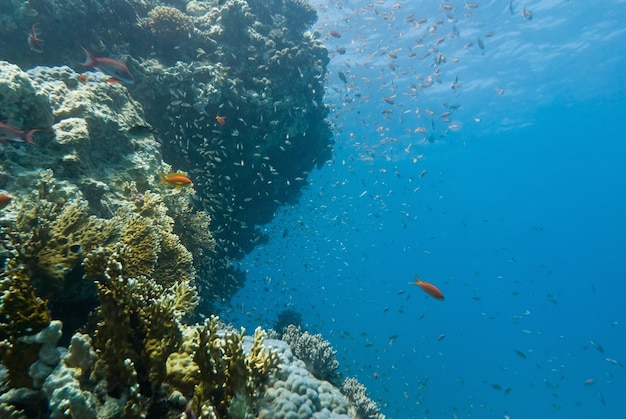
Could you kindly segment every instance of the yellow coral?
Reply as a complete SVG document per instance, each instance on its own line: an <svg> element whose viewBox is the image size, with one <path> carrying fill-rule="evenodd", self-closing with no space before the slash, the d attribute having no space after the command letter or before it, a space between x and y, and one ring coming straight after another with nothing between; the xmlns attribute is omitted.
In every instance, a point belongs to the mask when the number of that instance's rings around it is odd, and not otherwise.
<svg viewBox="0 0 626 419"><path fill-rule="evenodd" d="M270 371L278 366L278 356L271 351L266 351L263 345L264 333L259 329L255 332L253 351L247 356L243 348L244 329L237 331L233 329L227 330L219 330L219 317L211 316L199 331L199 344L194 356L194 362L199 366L201 382L195 387L193 402L194 409L202 411L210 407L217 418L228 418L232 403L242 404L242 397L250 405L260 384Z"/></svg>
<svg viewBox="0 0 626 419"><path fill-rule="evenodd" d="M267 375L272 369L276 368L279 362L278 356L276 352L264 349L264 341L266 337L266 332L261 327L257 327L253 337L253 344L250 352L246 358L246 364L253 377L257 380Z"/></svg>
<svg viewBox="0 0 626 419"><path fill-rule="evenodd" d="M8 372L8 382L13 387L29 387L33 384L27 370L29 366L38 359L39 345L26 344L17 339L21 336L35 334L48 326L51 320L46 303L35 295L34 289L30 283L30 279L23 268L10 272L1 272L0 281L0 358Z"/></svg>
<svg viewBox="0 0 626 419"><path fill-rule="evenodd" d="M157 303L171 311L177 319L181 319L187 314L192 312L198 304L199 300L197 291L194 285L189 281L179 281L174 284L168 289L163 294L157 301Z"/></svg>
<svg viewBox="0 0 626 419"><path fill-rule="evenodd" d="M180 281L192 281L195 275L195 270L193 264L193 257L186 247L181 244L178 236L169 232L162 232L161 241L161 248L158 257L158 265L154 273L154 278L161 284L165 286L170 286Z"/></svg>
<svg viewBox="0 0 626 419"><path fill-rule="evenodd" d="M30 280L23 267L14 271L4 272L0 275L0 339L12 338L13 339L20 336L34 334L47 327L51 319L48 312L47 303L35 295L35 291L30 282Z"/></svg>
<svg viewBox="0 0 626 419"><path fill-rule="evenodd" d="M167 379L171 384L182 392L186 397L190 397L193 393L195 386L199 381L200 375L200 371L198 366L194 361L192 355L184 352L175 352L170 354L166 361Z"/></svg>
<svg viewBox="0 0 626 419"><path fill-rule="evenodd" d="M123 229L120 241L123 244L127 245L130 250L125 256L122 262L123 264L124 276L132 278L142 276L152 276L158 260L158 254L160 250L160 242L159 231L153 225L153 220L125 210L120 212L117 216L123 224Z"/></svg>

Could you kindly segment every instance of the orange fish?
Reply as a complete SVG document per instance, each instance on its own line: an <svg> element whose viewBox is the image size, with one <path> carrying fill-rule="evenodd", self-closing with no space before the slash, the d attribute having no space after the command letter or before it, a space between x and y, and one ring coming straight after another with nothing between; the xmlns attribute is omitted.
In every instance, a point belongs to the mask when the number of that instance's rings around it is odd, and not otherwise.
<svg viewBox="0 0 626 419"><path fill-rule="evenodd" d="M176 172L178 173L172 173L165 175L161 174L161 183L164 183L171 187L174 187L179 189L183 187L191 186L193 183L185 174Z"/></svg>
<svg viewBox="0 0 626 419"><path fill-rule="evenodd" d="M226 125L226 119L218 114L217 116L216 114L215 120L222 126Z"/></svg>
<svg viewBox="0 0 626 419"><path fill-rule="evenodd" d="M425 292L434 298L438 300L444 300L444 296L442 292L435 286L427 282L423 281L415 274L415 278L416 278L415 282L410 282L409 284L417 285Z"/></svg>
<svg viewBox="0 0 626 419"><path fill-rule="evenodd" d="M36 28L38 24L36 23L32 25L32 27L31 32L27 34L28 36L27 40L30 50L37 53L43 53L43 46L44 40L40 39L37 35Z"/></svg>
<svg viewBox="0 0 626 419"><path fill-rule="evenodd" d="M13 198L8 195L1 193L0 194L0 209L1 209L5 208L11 201L12 199Z"/></svg>

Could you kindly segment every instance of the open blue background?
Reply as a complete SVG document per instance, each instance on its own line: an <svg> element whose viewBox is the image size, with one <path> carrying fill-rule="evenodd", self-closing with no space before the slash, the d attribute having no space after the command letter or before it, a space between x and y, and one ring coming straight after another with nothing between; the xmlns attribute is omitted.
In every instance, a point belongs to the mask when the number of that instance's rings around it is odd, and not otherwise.
<svg viewBox="0 0 626 419"><path fill-rule="evenodd" d="M312 175L298 205L281 209L272 223L263 227L271 241L241 262L249 278L224 317L251 330L258 324L271 328L277 313L289 307L302 313L309 331L321 333L336 347L343 375L358 377L389 417L572 418L621 418L626 410L626 370L611 360L626 364L626 187L626 54L626 1L583 2L548 0L512 3L513 15L505 1L483 1L476 10L464 8L464 2L452 1L454 21L433 1L316 3L321 18L317 28L332 54L327 91L336 142L334 160ZM420 59L440 36L447 38L435 47L447 57L432 87L411 90L436 70L432 56ZM410 283L414 273L443 289L445 301L435 301ZM447 124L438 115L448 109L443 104L460 104ZM418 28L407 16L429 20ZM521 15L522 6L534 13L531 21ZM341 39L328 36L329 29L342 33ZM345 84L337 77L340 70L348 77ZM478 37L484 42L484 52L476 46ZM382 97L393 97L394 104L383 102ZM427 28L441 18L432 33ZM448 37L455 26L459 36ZM456 79L460 88L449 88ZM344 55L333 51L346 47ZM426 126L426 134L414 131Z"/></svg>

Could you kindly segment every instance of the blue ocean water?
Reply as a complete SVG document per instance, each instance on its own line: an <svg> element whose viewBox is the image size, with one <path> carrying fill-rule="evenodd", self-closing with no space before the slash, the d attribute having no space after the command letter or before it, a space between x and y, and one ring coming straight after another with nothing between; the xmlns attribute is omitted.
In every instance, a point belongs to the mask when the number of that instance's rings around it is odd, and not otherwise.
<svg viewBox="0 0 626 419"><path fill-rule="evenodd" d="M317 29L333 53L327 85L336 141L333 161L313 173L298 205L281 209L272 223L263 227L271 239L241 262L249 281L236 296L226 318L251 330L258 324L271 328L278 312L288 308L302 313L307 330L321 334L335 346L343 375L358 377L388 417L401 418L565 418L624 418L626 379L626 314L622 301L626 291L626 195L626 148L623 125L626 114L626 6L626 1L588 2L557 0L503 2L493 0L468 5L462 1L340 2L316 3L320 16ZM446 300L437 302L412 284L415 274L441 288Z"/></svg>

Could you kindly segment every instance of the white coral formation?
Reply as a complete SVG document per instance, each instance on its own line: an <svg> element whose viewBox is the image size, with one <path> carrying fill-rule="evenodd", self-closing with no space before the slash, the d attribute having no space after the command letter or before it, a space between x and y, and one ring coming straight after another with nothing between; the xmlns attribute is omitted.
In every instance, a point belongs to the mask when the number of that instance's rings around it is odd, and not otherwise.
<svg viewBox="0 0 626 419"><path fill-rule="evenodd" d="M281 363L275 374L270 377L257 403L258 417L262 419L331 418L349 418L350 404L336 387L325 381L319 380L308 372L303 362L294 356L289 346L283 341L267 339L265 343L266 347L278 353Z"/></svg>
<svg viewBox="0 0 626 419"><path fill-rule="evenodd" d="M318 378L332 382L337 384L340 376L338 370L339 364L336 358L336 352L328 341L323 339L320 334L311 334L306 331L303 332L300 328L294 325L288 325L284 330L282 339L288 343L295 355L305 363L307 369Z"/></svg>

